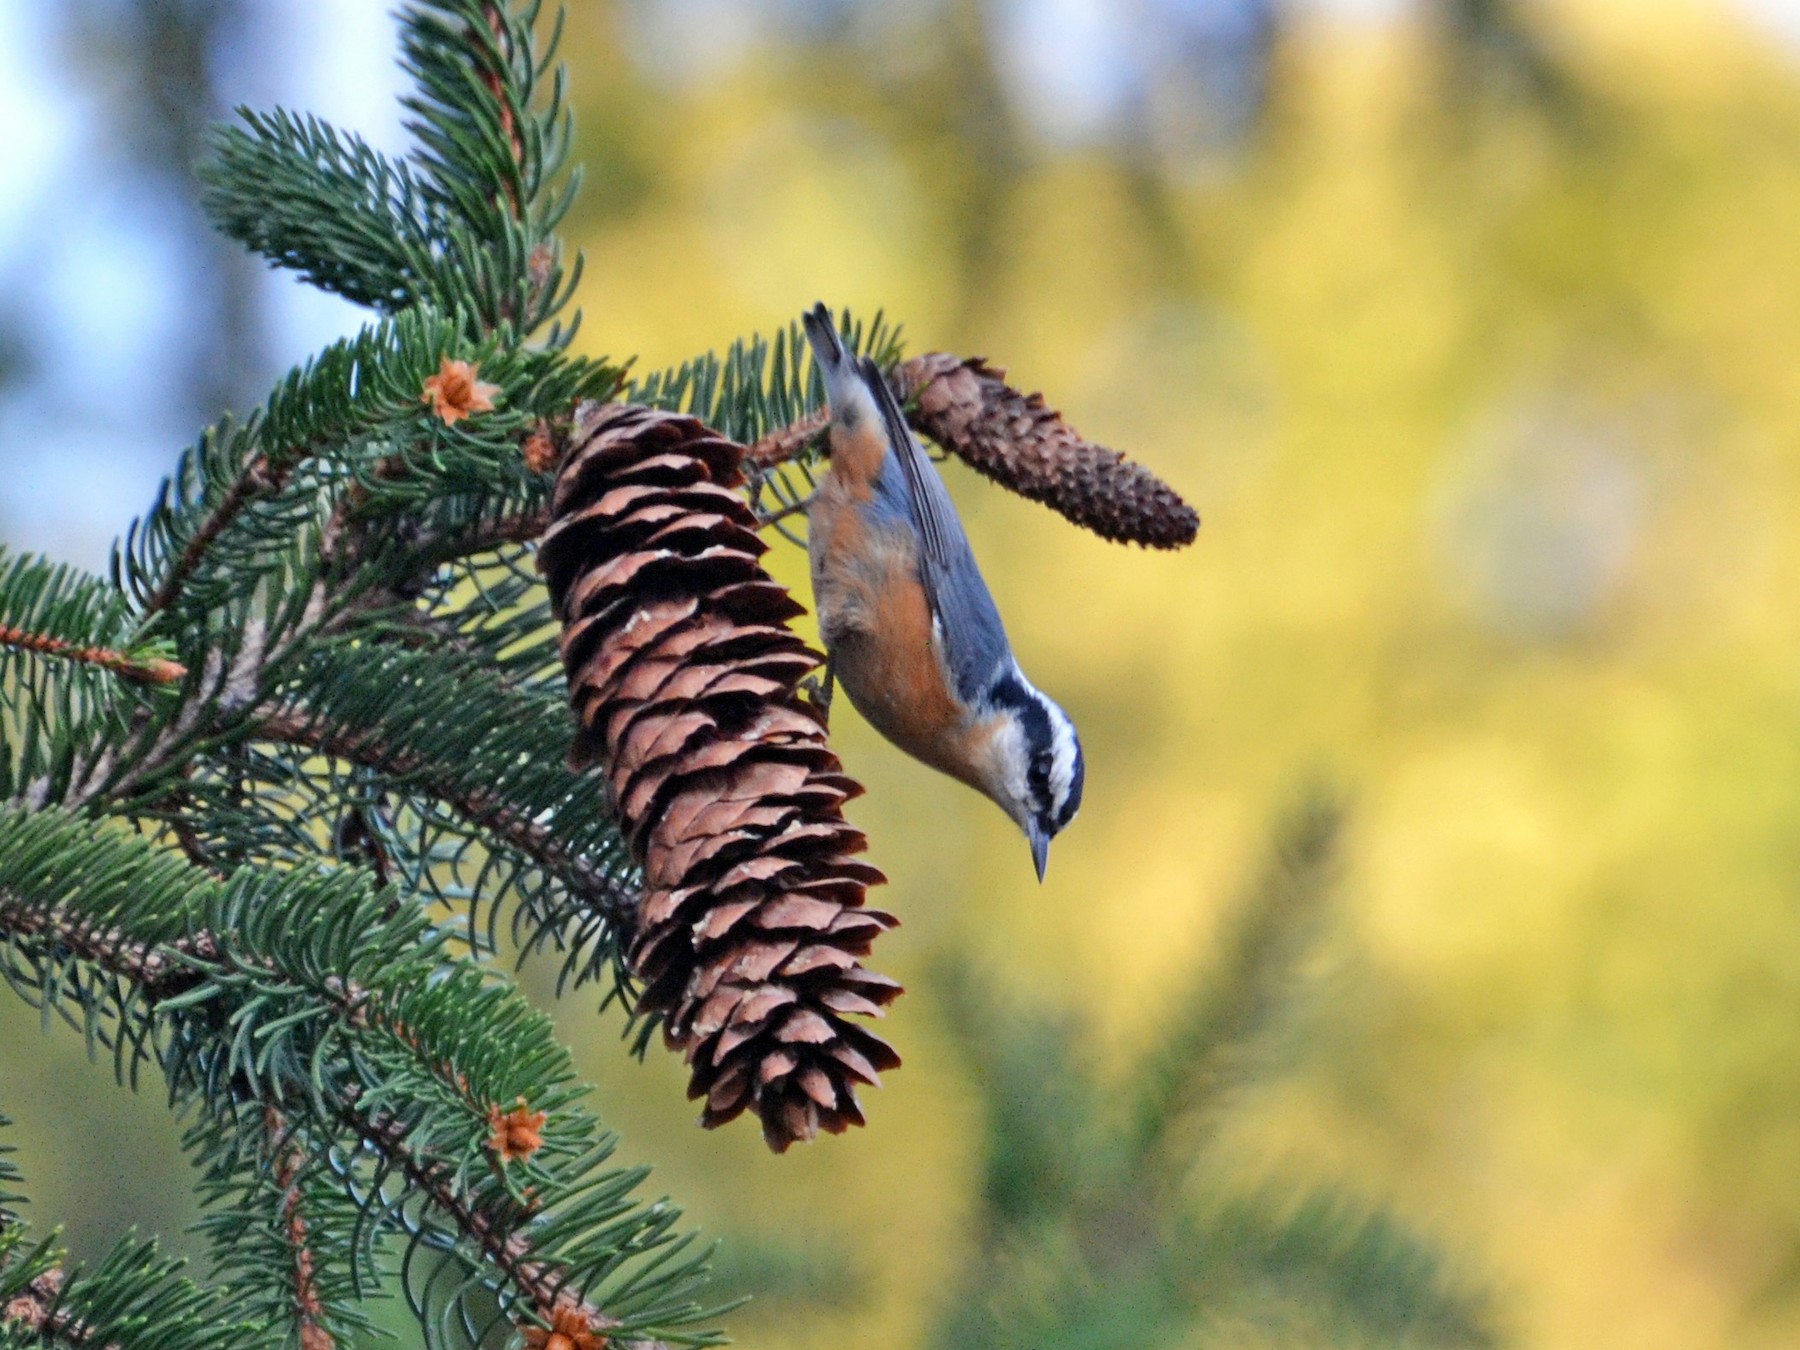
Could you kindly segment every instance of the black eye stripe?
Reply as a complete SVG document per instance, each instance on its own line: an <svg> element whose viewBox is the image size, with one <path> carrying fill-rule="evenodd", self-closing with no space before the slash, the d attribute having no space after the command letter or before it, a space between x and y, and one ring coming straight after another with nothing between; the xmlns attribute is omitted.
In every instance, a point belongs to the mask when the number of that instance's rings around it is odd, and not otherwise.
<svg viewBox="0 0 1800 1350"><path fill-rule="evenodd" d="M999 707L1010 709L1017 714L1026 734L1027 744L1045 746L1051 743L1051 726L1049 716L1041 700L1009 669L995 683L990 692L990 701Z"/></svg>
<svg viewBox="0 0 1800 1350"><path fill-rule="evenodd" d="M1025 746L1034 747L1026 764L1026 789L1034 816L1052 834L1068 824L1080 806L1084 777L1084 761L1079 741L1069 727L1068 731L1072 760L1068 787L1061 801L1054 800L1052 780L1056 766L1057 733L1043 698L1024 684L1015 671L1007 670L997 678L988 695L992 704L1016 714Z"/></svg>
<svg viewBox="0 0 1800 1350"><path fill-rule="evenodd" d="M1068 824L1080 807L1084 785L1085 771L1084 757L1078 741L1074 748L1074 757L1069 787L1056 822L1056 828L1059 830Z"/></svg>
<svg viewBox="0 0 1800 1350"><path fill-rule="evenodd" d="M1033 803L1040 813L1051 805L1051 795L1050 778L1054 763L1054 754L1048 750L1035 753L1031 757L1027 772L1027 787Z"/></svg>

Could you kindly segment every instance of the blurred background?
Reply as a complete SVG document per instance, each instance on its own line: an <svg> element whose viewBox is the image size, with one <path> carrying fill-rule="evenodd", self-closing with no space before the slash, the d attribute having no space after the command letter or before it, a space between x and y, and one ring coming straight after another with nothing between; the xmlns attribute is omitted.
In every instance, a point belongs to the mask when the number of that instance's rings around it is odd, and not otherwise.
<svg viewBox="0 0 1800 1350"><path fill-rule="evenodd" d="M1800 2L1766 0L576 0L565 39L587 186L565 231L586 253L583 344L651 369L790 320L816 298L902 320L912 349L987 354L1097 438L1153 465L1202 510L1199 543L1167 557L1108 546L953 466L949 478L1025 665L1083 727L1088 803L1035 886L1024 844L997 811L887 749L846 710L833 730L870 795L856 806L904 923L876 955L910 990L888 1025L908 1063L870 1103L871 1128L773 1159L749 1126L699 1133L671 1056L636 1064L580 992L556 1013L623 1144L725 1249L733 1281L768 1294L729 1322L746 1347L943 1346L991 1245L1005 1122L1008 1028L1054 1028L1055 1052L1035 1062L1047 1098L1071 1082L1099 1102L1156 1056L1302 784L1327 778L1350 800L1335 899L1279 1050L1209 1132L1207 1176L1245 1188L1294 1177L1388 1209L1489 1297L1511 1341L1539 1347L1773 1347L1800 1344L1800 245ZM201 424L256 403L278 373L360 319L208 234L190 173L206 123L239 103L307 108L401 149L392 21L368 0L0 0L0 540L94 567ZM194 1216L174 1122L11 1001L0 1007L0 1090L43 1223L65 1221L78 1250L97 1250L131 1222L174 1235ZM1178 1331L1156 1341L1096 1333L1081 1345L1200 1344Z"/></svg>

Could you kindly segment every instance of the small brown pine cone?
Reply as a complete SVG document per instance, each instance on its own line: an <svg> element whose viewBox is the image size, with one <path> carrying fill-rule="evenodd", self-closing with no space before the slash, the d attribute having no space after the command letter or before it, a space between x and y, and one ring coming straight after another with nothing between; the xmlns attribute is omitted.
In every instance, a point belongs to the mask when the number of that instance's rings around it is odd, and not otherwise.
<svg viewBox="0 0 1800 1350"><path fill-rule="evenodd" d="M763 570L755 517L737 492L743 451L692 417L629 405L588 403L579 408L538 555L562 629L561 648L578 722L572 763L598 765L625 838L645 871L645 893L628 959L644 985L638 1009L664 1015L665 1038L691 1064L690 1097L705 1097L702 1123L712 1128L752 1109L773 1150L863 1121L853 1089L900 1063L891 1047L848 1016L879 1016L901 987L860 965L874 938L897 920L864 904L866 888L885 880L877 869L855 858L867 840L843 819L842 805L861 791L828 747L823 725L797 685L822 659L787 627L803 609Z"/></svg>
<svg viewBox="0 0 1800 1350"><path fill-rule="evenodd" d="M1074 522L1110 540L1167 549L1183 547L1194 541L1200 523L1198 515L1168 484L1118 452L1085 440L1038 393L1024 394L1004 382L1004 371L977 357L967 359L944 353L929 353L904 362L897 372L904 397L917 402L913 423L924 434L990 478L1025 497L1042 502Z"/></svg>

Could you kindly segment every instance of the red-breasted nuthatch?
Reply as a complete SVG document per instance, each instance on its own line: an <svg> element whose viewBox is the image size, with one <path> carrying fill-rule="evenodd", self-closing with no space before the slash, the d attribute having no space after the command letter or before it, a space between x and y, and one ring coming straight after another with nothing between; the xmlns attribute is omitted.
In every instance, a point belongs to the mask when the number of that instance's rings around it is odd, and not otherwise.
<svg viewBox="0 0 1800 1350"><path fill-rule="evenodd" d="M809 550L814 594L831 673L863 716L901 750L987 795L1027 834L1039 880L1044 876L1050 840L1072 820L1081 802L1085 764L1074 725L1062 709L1024 678L947 489L928 456L911 433L887 381L871 360L849 355L822 303L802 318L830 403L830 467L809 508Z"/></svg>

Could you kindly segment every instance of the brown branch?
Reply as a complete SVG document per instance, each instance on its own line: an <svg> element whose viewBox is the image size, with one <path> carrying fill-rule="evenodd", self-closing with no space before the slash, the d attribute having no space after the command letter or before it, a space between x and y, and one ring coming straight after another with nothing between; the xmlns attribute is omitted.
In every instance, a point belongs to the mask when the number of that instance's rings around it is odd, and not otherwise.
<svg viewBox="0 0 1800 1350"><path fill-rule="evenodd" d="M173 812L165 820L184 855L194 866L217 873L218 865L190 822Z"/></svg>
<svg viewBox="0 0 1800 1350"><path fill-rule="evenodd" d="M299 709L268 711L253 724L252 735L347 760L394 777L415 779L432 795L569 884L629 942L636 927L639 898L636 889L623 885L567 848L546 828L513 810L496 794L447 781L424 756L389 745L372 733L329 724Z"/></svg>
<svg viewBox="0 0 1800 1350"><path fill-rule="evenodd" d="M512 145L515 162L522 167L524 160L524 143L514 113L505 95L505 85L500 73L488 67L481 53L477 53L479 76L494 98L498 108L502 128ZM484 15L494 39L496 52L502 60L506 59L506 32L503 12L500 6L490 3L483 6ZM522 205L513 186L509 183L504 187L514 218L523 218Z"/></svg>
<svg viewBox="0 0 1800 1350"><path fill-rule="evenodd" d="M476 522L455 533L447 534L421 551L421 561L428 568L495 549L507 544L535 542L548 526L550 519L548 504L541 507L515 512Z"/></svg>
<svg viewBox="0 0 1800 1350"><path fill-rule="evenodd" d="M46 909L29 905L9 893L0 890L0 932L27 937L50 937L79 957L137 984L153 1002L191 989L202 977L183 959L216 960L221 950L215 936L203 932L192 937L153 945L127 936L119 928L101 926L59 904Z"/></svg>
<svg viewBox="0 0 1800 1350"><path fill-rule="evenodd" d="M293 1142L285 1117L272 1101L264 1107L264 1128L271 1147L278 1155L273 1175L280 1193L279 1223L293 1257L294 1314L300 1350L335 1350L336 1341L323 1321L324 1307L316 1285L316 1261L311 1248L308 1224L302 1210L301 1179L308 1162L306 1151Z"/></svg>
<svg viewBox="0 0 1800 1350"><path fill-rule="evenodd" d="M85 645L16 627L0 625L0 645L105 669L134 682L150 684L169 684L182 680L189 673L184 665L166 658L140 657L98 646Z"/></svg>
<svg viewBox="0 0 1800 1350"><path fill-rule="evenodd" d="M292 465L275 466L267 456L258 455L244 469L189 541L179 558L146 604L146 614L154 614L168 608L178 596L212 544L254 500L280 491L291 475Z"/></svg>
<svg viewBox="0 0 1800 1350"><path fill-rule="evenodd" d="M548 1326L556 1323L559 1315L578 1314L590 1332L602 1335L620 1323L595 1305L578 1299L569 1288L570 1274L561 1266L536 1256L528 1234L517 1230L530 1213L520 1206L514 1215L496 1215L483 1210L456 1186L457 1170L447 1161L421 1153L410 1146L406 1126L389 1114L371 1118L350 1102L339 1108L339 1121L401 1172L414 1190L445 1217L531 1304L533 1312ZM638 1350L668 1350L662 1342L637 1342Z"/></svg>

